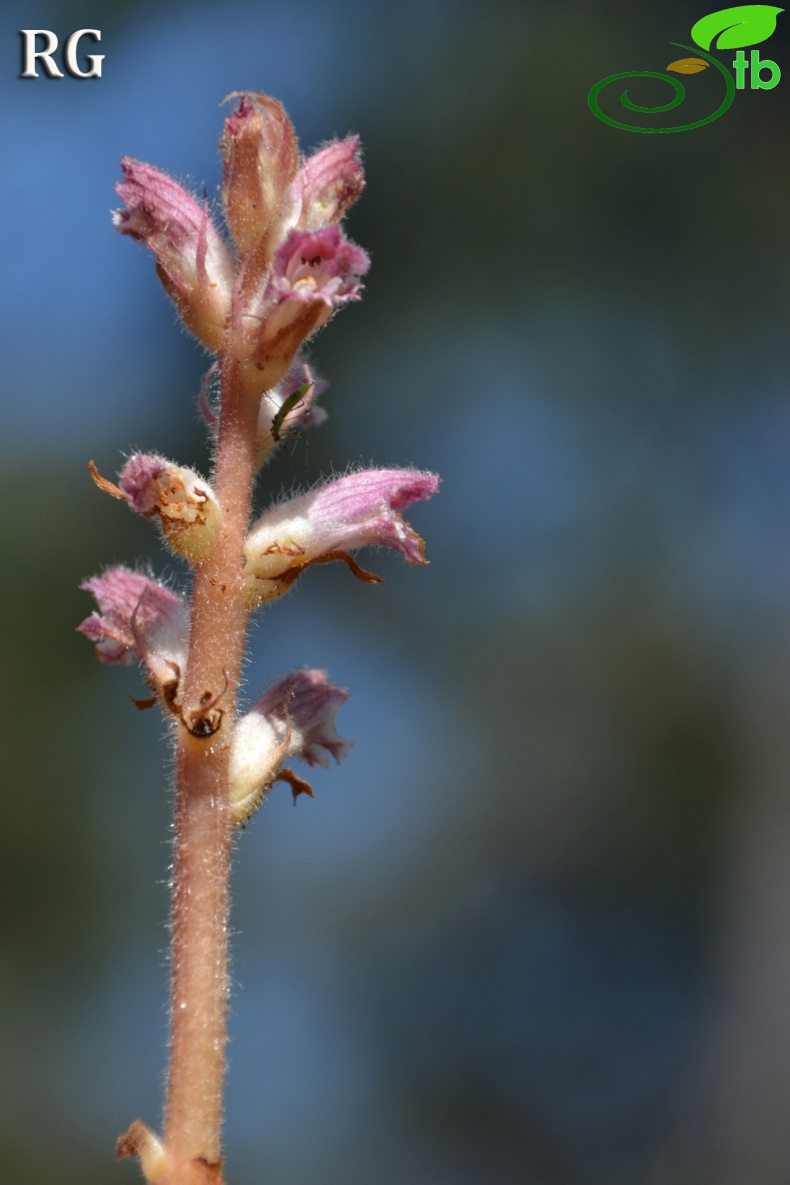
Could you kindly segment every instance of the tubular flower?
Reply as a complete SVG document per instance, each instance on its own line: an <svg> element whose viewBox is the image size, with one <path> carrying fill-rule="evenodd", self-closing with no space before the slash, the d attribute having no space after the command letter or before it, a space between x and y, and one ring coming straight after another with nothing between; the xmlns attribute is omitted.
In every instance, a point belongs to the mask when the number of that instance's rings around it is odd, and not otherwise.
<svg viewBox="0 0 790 1185"><path fill-rule="evenodd" d="M393 547L411 564L424 563L424 542L402 517L401 512L416 501L429 499L438 489L439 477L415 469L366 470L332 480L312 491L269 508L255 523L246 541L245 582L251 604L258 604L284 593L308 565L338 559L345 561L356 575L373 583L380 579L360 570L348 554L348 550L373 545Z"/></svg>
<svg viewBox="0 0 790 1185"><path fill-rule="evenodd" d="M328 682L326 672L313 669L293 671L276 682L246 715L236 723L232 736L230 762L230 795L237 824L244 823L259 805L265 793L277 779L290 783L294 799L301 793L313 794L310 786L290 770L282 768L282 762L290 757L297 757L311 766L329 766L329 754L339 763L352 745L338 736L334 723L335 713L349 697L348 692Z"/></svg>
<svg viewBox="0 0 790 1185"><path fill-rule="evenodd" d="M125 179L115 187L127 208L113 212L113 222L119 232L142 241L155 254L159 277L187 327L210 349L218 349L230 311L234 272L233 261L221 237L209 218L207 210L170 177L150 165L125 157L120 163Z"/></svg>
<svg viewBox="0 0 790 1185"><path fill-rule="evenodd" d="M275 254L269 297L273 302L272 311L265 321L266 333L261 335L261 343L274 341L300 316L305 306L318 309L317 327L325 323L336 306L359 298L360 286L359 279L369 268L370 260L364 251L344 238L338 226L334 224L317 231L292 231Z"/></svg>
<svg viewBox="0 0 790 1185"><path fill-rule="evenodd" d="M254 332L245 331L249 357L257 376L267 389L276 383L288 369L301 343L315 331L326 323L335 310L348 302L360 299L361 287L358 279L368 271L370 263L367 253L344 237L339 227L335 224L317 231L293 230L275 252L268 278L259 300L251 309Z"/></svg>
<svg viewBox="0 0 790 1185"><path fill-rule="evenodd" d="M133 511L147 517L158 516L166 540L175 551L194 563L199 563L208 558L219 530L221 516L220 509L210 485L193 470L179 466L157 455L133 454L119 474L119 486L102 477L91 462L91 474L98 487L112 496L125 501Z"/></svg>
<svg viewBox="0 0 790 1185"><path fill-rule="evenodd" d="M359 157L360 143L358 136L352 136L342 141L331 143L305 160L296 175L290 191L296 217L295 228L304 231L312 231L339 221L361 193L364 186L364 175Z"/></svg>
<svg viewBox="0 0 790 1185"><path fill-rule="evenodd" d="M116 188L127 207L114 213L116 229L143 241L155 254L160 278L188 328L211 350L219 350L226 333L241 368L243 386L252 397L272 389L285 376L301 343L343 305L360 297L360 279L370 267L366 253L344 237L338 223L365 186L357 136L330 144L300 162L295 133L282 105L268 95L242 93L237 109L226 119L220 146L224 164L223 204L236 255L235 259L202 205L166 174L149 165L123 158L124 179Z"/></svg>
<svg viewBox="0 0 790 1185"><path fill-rule="evenodd" d="M130 665L137 660L144 665L147 679L152 689L170 707L177 698L180 680L186 665L189 634L189 612L185 601L161 583L124 567L116 567L84 582L80 587L94 596L99 611L90 614L76 629L95 643L97 657L106 664Z"/></svg>
<svg viewBox="0 0 790 1185"><path fill-rule="evenodd" d="M223 197L228 224L240 255L255 247L259 254L258 265L265 265L267 252L271 256L271 239L276 238L277 222L282 217L285 194L297 171L298 146L292 125L282 105L271 96L260 94L241 94L238 109L225 121L220 147L224 165Z"/></svg>

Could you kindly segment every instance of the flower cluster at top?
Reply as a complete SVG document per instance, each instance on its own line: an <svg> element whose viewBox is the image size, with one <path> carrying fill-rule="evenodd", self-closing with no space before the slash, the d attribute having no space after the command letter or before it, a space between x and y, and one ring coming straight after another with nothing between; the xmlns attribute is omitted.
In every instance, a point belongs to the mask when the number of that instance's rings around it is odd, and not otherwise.
<svg viewBox="0 0 790 1185"><path fill-rule="evenodd" d="M147 164L126 158L120 163L125 177L116 190L127 206L113 215L117 230L144 242L155 254L159 277L187 326L211 351L226 347L241 364L243 384L251 395L270 390L285 377L301 344L341 306L360 298L360 279L371 265L367 254L345 237L339 222L364 188L358 137L332 143L300 162L295 132L282 106L270 96L244 94L236 111L226 120L220 147L224 166L223 205L235 253L214 226L207 209L167 175Z"/></svg>
<svg viewBox="0 0 790 1185"><path fill-rule="evenodd" d="M301 159L294 132L282 105L267 95L244 94L225 124L220 146L224 166L223 205L232 245L227 244L209 216L207 206L154 166L125 158L117 191L126 206L113 215L117 231L141 241L155 256L158 276L187 328L224 363L231 359L240 398L254 401L256 464L261 465L287 433L322 423L326 413L315 402L324 387L300 352L305 341L344 305L359 299L369 256L345 237L339 222L365 186L357 136L335 142ZM270 506L251 526L244 548L242 591L249 610L281 596L309 566L339 560L364 582L380 579L360 567L349 552L368 545L390 546L412 564L424 563L424 543L401 515L414 502L430 498L440 484L436 475L412 469L369 469L335 477L306 492ZM323 671L302 669L280 678L243 718L233 724L230 765L231 798L238 823L247 819L275 779L288 781L295 796L311 788L281 763L294 755L312 766L342 757L349 746L336 735L333 716L348 694L328 681ZM98 608L77 628L94 643L99 660L112 664L140 663L153 695L139 707L158 702L182 723L181 698L189 654L190 612L186 597L143 573L120 567L86 581L82 587L93 595ZM211 484L197 473L157 455L134 454L125 462L115 485L90 465L96 485L144 516L157 519L167 545L197 568L210 559L222 527L222 510ZM206 395L207 384L201 395L201 409L212 433L221 427L222 408L214 411ZM200 723L210 733L211 713L207 710Z"/></svg>

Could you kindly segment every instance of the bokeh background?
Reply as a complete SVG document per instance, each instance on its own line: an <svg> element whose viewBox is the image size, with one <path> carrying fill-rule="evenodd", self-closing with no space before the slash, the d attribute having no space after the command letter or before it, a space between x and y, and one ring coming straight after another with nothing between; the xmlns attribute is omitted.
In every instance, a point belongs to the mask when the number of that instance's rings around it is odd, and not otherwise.
<svg viewBox="0 0 790 1185"><path fill-rule="evenodd" d="M287 104L305 149L355 129L365 141L368 187L348 226L374 259L365 297L314 341L313 363L329 380L327 425L287 448L268 475L264 498L352 463L414 464L443 474L441 496L410 514L428 544L429 568L410 570L389 554L361 558L387 579L373 590L332 569L317 570L254 628L248 694L295 665L321 666L355 694L337 722L356 747L295 809L282 785L238 842L227 1144L229 1181L250 1185L785 1185L790 1178L790 294L790 16L760 50L788 73L774 91L744 91L723 119L685 135L628 135L593 119L585 95L598 79L623 69L663 69L712 5L418 0L48 4L4 3L0 52L3 288L0 292L3 826L0 835L0 1144L4 1181L94 1185L137 1180L134 1164L112 1164L113 1141L136 1115L158 1123L165 1049L169 749L162 721L129 706L142 685L136 672L101 669L74 627L90 608L78 582L110 562L142 562L174 574L148 526L93 489L87 459L111 476L128 449L158 450L200 468L208 459L195 401L206 358L179 330L144 250L112 233L108 216L122 152L153 162L215 196L222 96L243 88L271 91ZM20 28L101 28L102 80L20 81Z"/></svg>

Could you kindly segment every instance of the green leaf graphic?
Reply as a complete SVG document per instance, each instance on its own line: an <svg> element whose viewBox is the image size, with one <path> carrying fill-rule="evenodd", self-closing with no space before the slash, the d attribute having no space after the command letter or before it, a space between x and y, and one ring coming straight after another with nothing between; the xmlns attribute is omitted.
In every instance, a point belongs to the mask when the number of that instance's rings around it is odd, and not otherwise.
<svg viewBox="0 0 790 1185"><path fill-rule="evenodd" d="M758 4L739 6L725 9L708 15L696 22L691 31L691 36L695 43L705 50L709 50L718 34L715 48L720 49L736 49L761 43L770 37L776 29L776 16L785 9L767 5Z"/></svg>

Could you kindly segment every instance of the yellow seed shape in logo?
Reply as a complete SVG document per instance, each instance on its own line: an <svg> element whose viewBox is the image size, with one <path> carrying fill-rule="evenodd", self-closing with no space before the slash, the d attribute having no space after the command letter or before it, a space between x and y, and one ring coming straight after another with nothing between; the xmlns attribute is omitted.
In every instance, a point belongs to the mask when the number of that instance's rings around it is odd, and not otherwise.
<svg viewBox="0 0 790 1185"><path fill-rule="evenodd" d="M693 74L707 68L708 64L705 60L698 57L689 57L674 61L667 66L665 70L685 74Z"/></svg>

